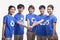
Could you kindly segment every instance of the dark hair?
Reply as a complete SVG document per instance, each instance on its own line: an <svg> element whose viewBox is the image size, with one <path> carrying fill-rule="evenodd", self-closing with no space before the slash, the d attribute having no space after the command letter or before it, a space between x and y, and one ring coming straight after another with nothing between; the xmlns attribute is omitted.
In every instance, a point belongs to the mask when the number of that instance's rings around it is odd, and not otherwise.
<svg viewBox="0 0 60 40"><path fill-rule="evenodd" d="M45 8L44 4L43 6L42 4L40 7L39 5L39 10L42 8L46 9Z"/></svg>
<svg viewBox="0 0 60 40"><path fill-rule="evenodd" d="M17 4L17 9L22 8L22 6L24 10L25 6L23 4L19 4L18 6Z"/></svg>
<svg viewBox="0 0 60 40"><path fill-rule="evenodd" d="M47 6L52 8L53 11L54 7L53 5L49 5Z"/></svg>
<svg viewBox="0 0 60 40"><path fill-rule="evenodd" d="M35 7L32 5L31 4L28 8L28 10L31 8L35 10Z"/></svg>
<svg viewBox="0 0 60 40"><path fill-rule="evenodd" d="M17 9L15 7L15 6L10 5L8 8L9 11L11 8Z"/></svg>

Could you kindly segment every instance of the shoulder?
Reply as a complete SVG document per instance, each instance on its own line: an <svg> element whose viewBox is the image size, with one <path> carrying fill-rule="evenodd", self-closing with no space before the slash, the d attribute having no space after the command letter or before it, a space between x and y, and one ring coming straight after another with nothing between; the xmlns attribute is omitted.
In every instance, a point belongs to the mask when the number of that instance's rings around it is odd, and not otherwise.
<svg viewBox="0 0 60 40"><path fill-rule="evenodd" d="M45 14L45 16L49 16L47 15Z"/></svg>
<svg viewBox="0 0 60 40"><path fill-rule="evenodd" d="M44 17L47 17L49 15L44 14Z"/></svg>
<svg viewBox="0 0 60 40"><path fill-rule="evenodd" d="M54 14L52 17L53 19L57 19L57 18Z"/></svg>
<svg viewBox="0 0 60 40"><path fill-rule="evenodd" d="M17 14L15 14L14 17L19 15Z"/></svg>
<svg viewBox="0 0 60 40"><path fill-rule="evenodd" d="M53 18L56 18L55 14L54 16L53 14Z"/></svg>
<svg viewBox="0 0 60 40"><path fill-rule="evenodd" d="M40 17L42 15L37 15L37 17Z"/></svg>
<svg viewBox="0 0 60 40"><path fill-rule="evenodd" d="M9 16L7 15L6 15L2 18L7 18Z"/></svg>
<svg viewBox="0 0 60 40"><path fill-rule="evenodd" d="M38 15L34 14L32 15L36 16Z"/></svg>
<svg viewBox="0 0 60 40"><path fill-rule="evenodd" d="M27 17L31 14L27 14L26 17Z"/></svg>
<svg viewBox="0 0 60 40"><path fill-rule="evenodd" d="M36 15L36 18L39 18L39 15Z"/></svg>
<svg viewBox="0 0 60 40"><path fill-rule="evenodd" d="M30 15L31 14L27 14L26 16Z"/></svg>
<svg viewBox="0 0 60 40"><path fill-rule="evenodd" d="M22 14L20 15L24 17L24 15Z"/></svg>

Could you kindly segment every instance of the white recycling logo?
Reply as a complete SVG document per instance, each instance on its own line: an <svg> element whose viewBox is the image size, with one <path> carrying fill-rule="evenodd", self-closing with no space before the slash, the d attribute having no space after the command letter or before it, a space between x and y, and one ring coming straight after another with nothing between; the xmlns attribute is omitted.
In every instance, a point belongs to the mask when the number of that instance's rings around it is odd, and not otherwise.
<svg viewBox="0 0 60 40"><path fill-rule="evenodd" d="M15 25L13 24L15 24L13 20L12 19L10 25L13 26Z"/></svg>

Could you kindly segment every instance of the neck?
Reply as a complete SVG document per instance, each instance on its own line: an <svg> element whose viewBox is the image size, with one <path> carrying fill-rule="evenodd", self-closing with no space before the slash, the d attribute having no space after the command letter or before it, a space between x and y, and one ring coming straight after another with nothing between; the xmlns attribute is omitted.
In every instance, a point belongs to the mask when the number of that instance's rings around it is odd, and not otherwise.
<svg viewBox="0 0 60 40"><path fill-rule="evenodd" d="M41 15L45 15L43 14L45 13L41 14Z"/></svg>
<svg viewBox="0 0 60 40"><path fill-rule="evenodd" d="M31 12L30 14L32 14Z"/></svg>
<svg viewBox="0 0 60 40"><path fill-rule="evenodd" d="M18 14L21 14L21 12L18 12Z"/></svg>
<svg viewBox="0 0 60 40"><path fill-rule="evenodd" d="M8 14L11 16L12 16L12 14Z"/></svg>
<svg viewBox="0 0 60 40"><path fill-rule="evenodd" d="M21 14L23 12L17 12Z"/></svg>
<svg viewBox="0 0 60 40"><path fill-rule="evenodd" d="M49 16L53 15L51 14L53 13L49 14Z"/></svg>
<svg viewBox="0 0 60 40"><path fill-rule="evenodd" d="M29 13L32 14L34 13Z"/></svg>

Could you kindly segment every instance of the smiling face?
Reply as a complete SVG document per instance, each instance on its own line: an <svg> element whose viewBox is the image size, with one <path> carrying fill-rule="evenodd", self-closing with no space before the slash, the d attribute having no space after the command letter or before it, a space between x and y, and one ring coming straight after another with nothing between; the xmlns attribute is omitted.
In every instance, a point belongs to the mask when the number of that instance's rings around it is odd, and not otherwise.
<svg viewBox="0 0 60 40"><path fill-rule="evenodd" d="M48 14L51 15L53 13L54 7L53 5L48 5L47 10Z"/></svg>
<svg viewBox="0 0 60 40"><path fill-rule="evenodd" d="M25 7L23 4L18 4L17 7L19 13L22 13Z"/></svg>
<svg viewBox="0 0 60 40"><path fill-rule="evenodd" d="M43 8L42 8L39 10L41 14L44 14L45 13L45 9Z"/></svg>
<svg viewBox="0 0 60 40"><path fill-rule="evenodd" d="M53 12L53 9L50 7L49 8L48 6L47 11L50 16Z"/></svg>
<svg viewBox="0 0 60 40"><path fill-rule="evenodd" d="M29 13L32 13L30 14L34 13L34 9L33 8L29 8L28 12L29 10Z"/></svg>
<svg viewBox="0 0 60 40"><path fill-rule="evenodd" d="M45 6L44 5L40 5L39 8L40 13L43 15L44 15L45 11Z"/></svg>
<svg viewBox="0 0 60 40"><path fill-rule="evenodd" d="M24 7L22 7L17 10L19 11L17 12L22 13L24 9L22 8Z"/></svg>
<svg viewBox="0 0 60 40"><path fill-rule="evenodd" d="M32 5L31 4L28 8L28 10L30 14L34 13L35 9L36 8Z"/></svg>
<svg viewBox="0 0 60 40"><path fill-rule="evenodd" d="M15 8L14 6L9 6L9 7L8 11L10 15L13 15L14 14L16 9Z"/></svg>

